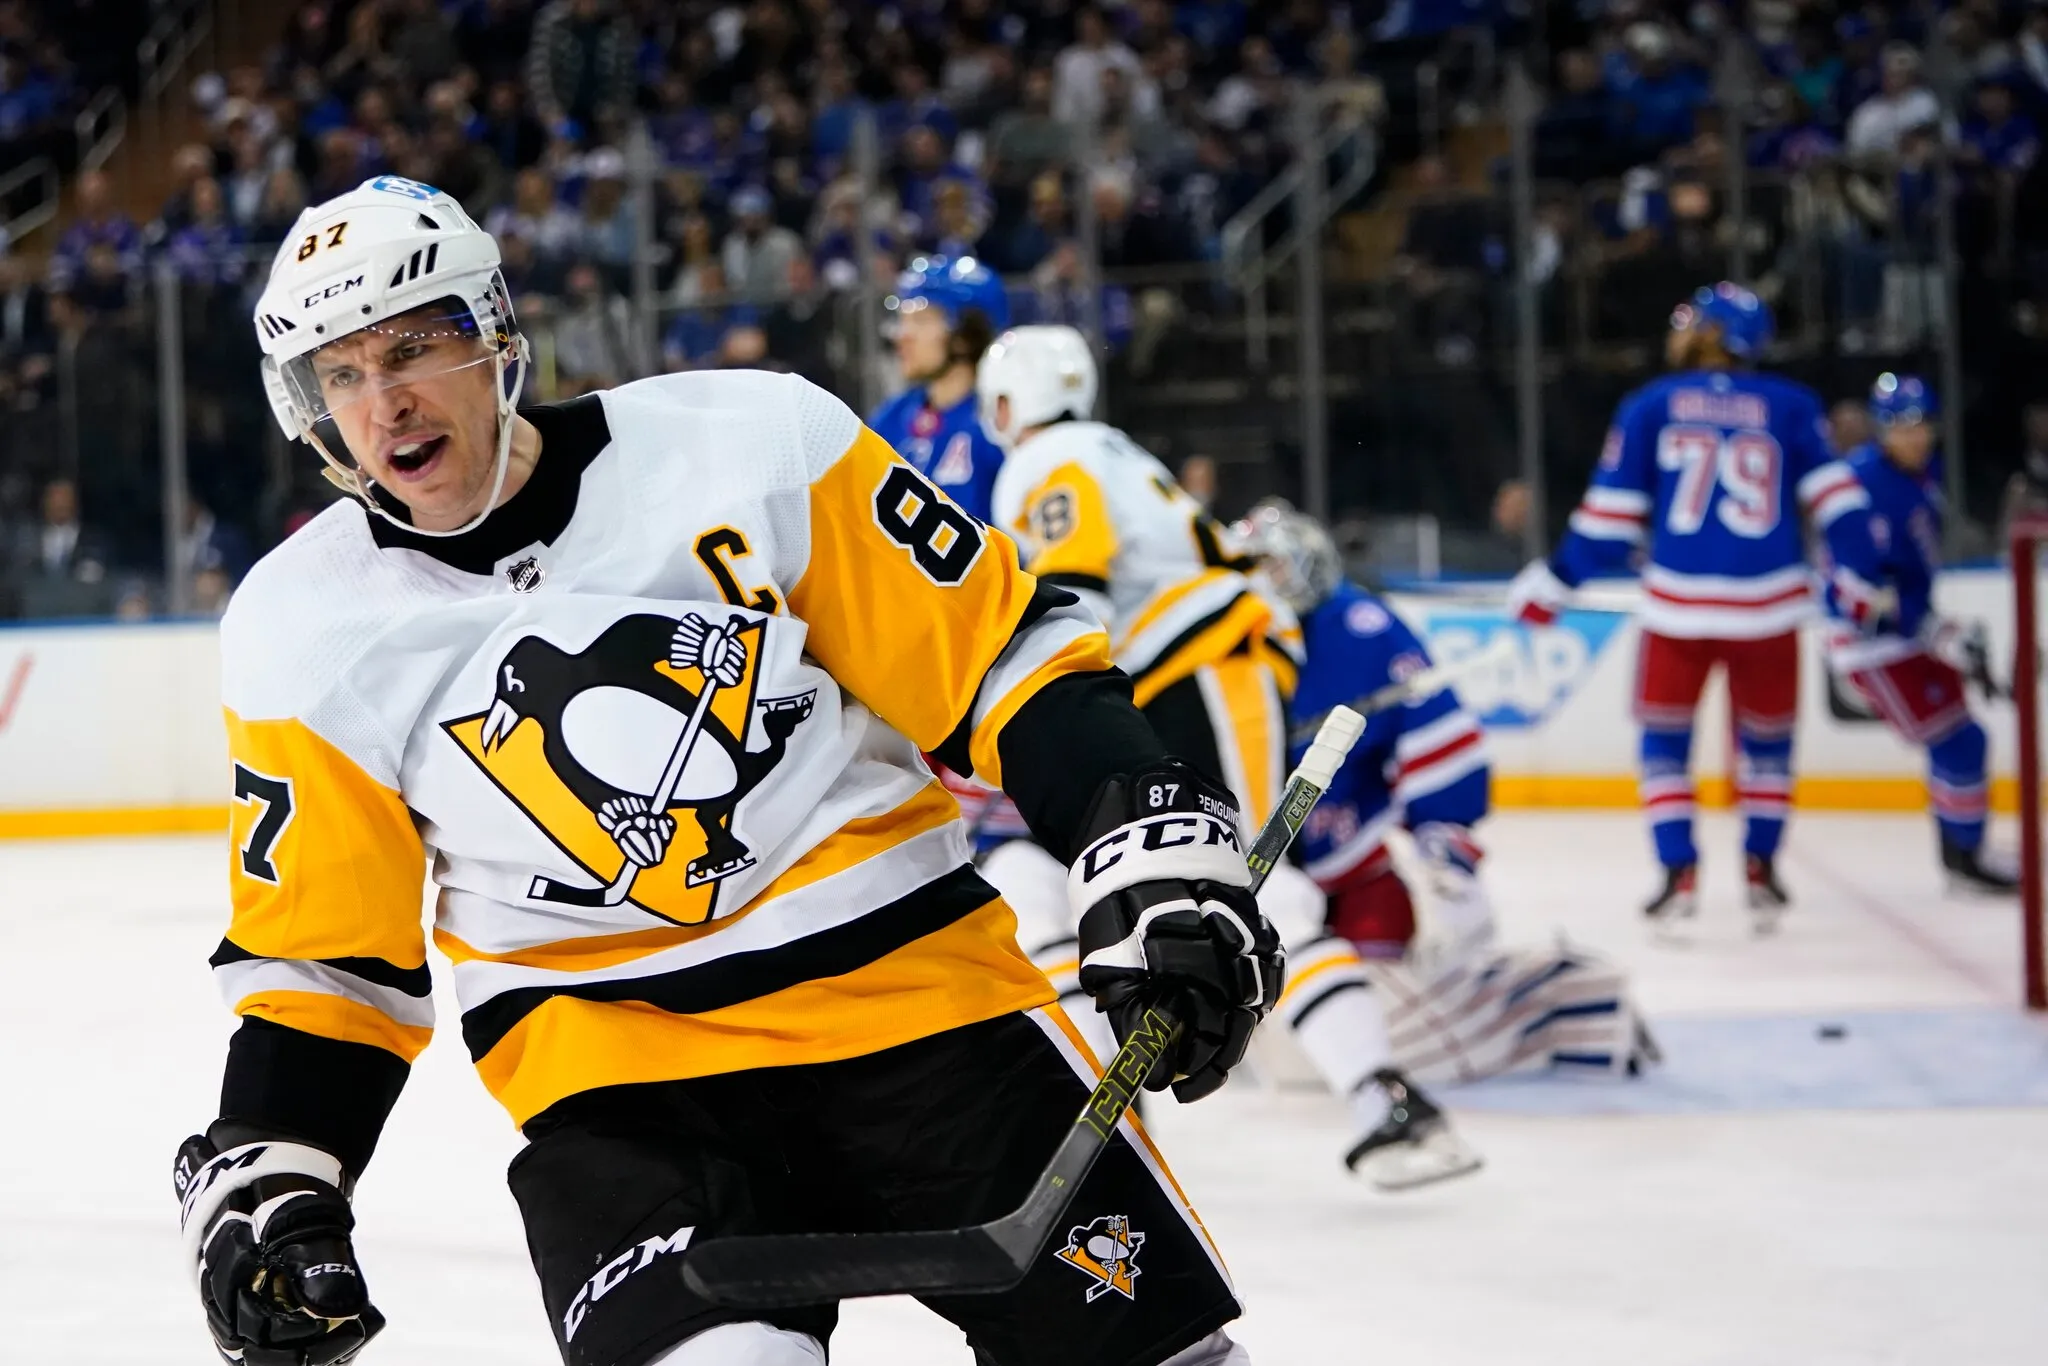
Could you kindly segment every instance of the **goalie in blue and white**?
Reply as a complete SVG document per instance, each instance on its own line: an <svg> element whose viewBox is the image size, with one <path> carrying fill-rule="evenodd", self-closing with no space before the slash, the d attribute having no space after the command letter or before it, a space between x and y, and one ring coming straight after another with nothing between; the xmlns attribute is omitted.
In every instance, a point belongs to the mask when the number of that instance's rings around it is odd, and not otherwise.
<svg viewBox="0 0 2048 1366"><path fill-rule="evenodd" d="M1490 775L1482 728L1449 684L1420 681L1434 669L1424 642L1379 597L1345 579L1336 545L1319 522L1275 499L1258 505L1234 530L1243 547L1259 558L1261 578L1301 617L1307 658L1289 712L1297 759L1322 715L1406 680L1419 680L1410 700L1371 713L1363 735L1309 820L1295 848L1325 896L1328 935L1356 946L1382 1003L1393 1064L1422 1082L1462 1081L1502 1072L1562 1065L1632 1071L1655 1050L1637 1021L1619 970L1575 949L1509 950L1495 945L1495 913L1479 872L1484 852L1473 828L1488 814ZM1427 916L1422 916L1396 862L1392 836L1406 831L1425 875ZM1304 972L1303 955L1290 947L1291 971Z"/></svg>

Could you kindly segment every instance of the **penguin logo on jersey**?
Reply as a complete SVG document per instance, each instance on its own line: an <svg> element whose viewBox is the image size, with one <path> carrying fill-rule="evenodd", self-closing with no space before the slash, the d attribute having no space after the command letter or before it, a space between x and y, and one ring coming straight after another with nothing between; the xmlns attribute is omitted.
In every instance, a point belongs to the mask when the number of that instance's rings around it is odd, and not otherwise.
<svg viewBox="0 0 2048 1366"><path fill-rule="evenodd" d="M541 874L531 878L529 898L566 905L632 904L675 924L700 925L735 908L718 904L721 883L757 863L754 853L732 828L737 807L783 761L791 735L812 715L815 689L791 697L757 698L765 621L738 615L715 621L693 612L681 617L634 613L616 620L582 651L572 653L535 634L518 639L497 663L495 696L487 710L443 723L451 737L512 801L598 884L566 883Z"/></svg>
<svg viewBox="0 0 2048 1366"><path fill-rule="evenodd" d="M1146 1235L1132 1230L1126 1216L1112 1215L1097 1218L1087 1225L1071 1228L1066 1246L1055 1251L1056 1257L1090 1277L1092 1282L1086 1293L1086 1302L1091 1303L1112 1291L1134 1301L1134 1281L1141 1271L1134 1262L1146 1239Z"/></svg>

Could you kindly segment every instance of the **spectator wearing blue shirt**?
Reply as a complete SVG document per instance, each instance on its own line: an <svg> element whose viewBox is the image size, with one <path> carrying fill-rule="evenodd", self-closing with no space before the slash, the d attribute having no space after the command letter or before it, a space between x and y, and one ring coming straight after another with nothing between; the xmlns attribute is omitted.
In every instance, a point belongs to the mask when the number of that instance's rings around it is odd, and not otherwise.
<svg viewBox="0 0 2048 1366"><path fill-rule="evenodd" d="M811 148L820 175L828 178L836 174L851 155L854 136L860 114L867 104L855 92L852 73L843 60L831 58L821 62L814 98L814 112L811 123Z"/></svg>
<svg viewBox="0 0 2048 1366"><path fill-rule="evenodd" d="M2039 150L2039 132L2033 120L2016 109L2013 89L2003 78L1981 82L1974 94L1974 113L1962 124L1959 157L1988 171L2018 176L2030 166Z"/></svg>
<svg viewBox="0 0 2048 1366"><path fill-rule="evenodd" d="M110 184L102 171L87 171L77 179L76 216L58 242L49 264L52 289L65 293L84 273L87 258L95 247L110 248L119 261L122 274L132 277L139 271L142 259L142 237L134 221L114 208Z"/></svg>
<svg viewBox="0 0 2048 1366"><path fill-rule="evenodd" d="M961 182L986 198L974 173L950 161L947 143L940 129L922 123L909 129L903 136L901 161L896 176L897 196L911 232L919 237L928 236L936 220L940 187L950 182Z"/></svg>
<svg viewBox="0 0 2048 1366"><path fill-rule="evenodd" d="M672 166L692 166L707 164L714 141L712 121L708 112L696 103L688 78L680 73L671 73L663 78L658 89L656 110L648 117L648 131L665 164Z"/></svg>
<svg viewBox="0 0 2048 1366"><path fill-rule="evenodd" d="M1646 21L1631 25L1625 36L1625 75L1613 85L1613 130L1616 138L1644 158L1689 139L1693 135L1695 111L1708 99L1708 83L1703 71L1675 59L1672 36L1661 24Z"/></svg>
<svg viewBox="0 0 2048 1366"><path fill-rule="evenodd" d="M1798 171L1822 158L1835 156L1840 150L1840 141L1818 124L1794 85L1782 82L1765 87L1759 98L1761 119L1748 137L1745 153L1747 164L1755 169Z"/></svg>
<svg viewBox="0 0 2048 1366"><path fill-rule="evenodd" d="M169 237L165 245L165 252L178 276L191 285L232 285L242 277L246 263L241 247L241 234L226 212L224 198L218 182L210 176L197 180L190 189L190 220Z"/></svg>
<svg viewBox="0 0 2048 1366"><path fill-rule="evenodd" d="M54 83L12 52L0 51L0 147L13 152L33 144L37 136L56 115L57 93Z"/></svg>
<svg viewBox="0 0 2048 1366"><path fill-rule="evenodd" d="M930 76L921 65L912 61L903 63L894 73L896 97L882 105L879 111L880 133L885 144L899 142L920 127L932 130L948 148L958 133L957 118L930 88Z"/></svg>

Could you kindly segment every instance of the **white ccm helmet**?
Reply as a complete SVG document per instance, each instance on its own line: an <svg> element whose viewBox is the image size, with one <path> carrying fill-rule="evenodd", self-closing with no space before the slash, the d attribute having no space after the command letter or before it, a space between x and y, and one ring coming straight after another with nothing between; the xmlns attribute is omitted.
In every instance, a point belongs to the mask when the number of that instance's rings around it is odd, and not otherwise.
<svg viewBox="0 0 2048 1366"><path fill-rule="evenodd" d="M978 412L983 425L997 445L1007 451L1016 445L1021 431L1066 417L1086 419L1092 415L1098 388L1098 375L1092 349L1079 331L1063 325L1028 325L1007 330L988 347L977 367ZM1008 398L1008 426L997 426L997 399Z"/></svg>
<svg viewBox="0 0 2048 1366"><path fill-rule="evenodd" d="M508 467L515 405L526 370L527 349L515 326L495 240L471 219L452 196L432 186L388 174L369 180L350 192L309 208L300 215L274 259L267 285L254 310L264 381L274 414L286 435L312 444L328 466L326 477L388 520L399 521L373 494L374 483L348 455L333 422L333 404L314 375L312 354L335 340L429 305L446 303L446 313L433 320L485 342L485 355L464 364L492 363L499 421L493 490L479 514L461 528L436 533L409 526L419 535L457 536L479 524L497 502Z"/></svg>

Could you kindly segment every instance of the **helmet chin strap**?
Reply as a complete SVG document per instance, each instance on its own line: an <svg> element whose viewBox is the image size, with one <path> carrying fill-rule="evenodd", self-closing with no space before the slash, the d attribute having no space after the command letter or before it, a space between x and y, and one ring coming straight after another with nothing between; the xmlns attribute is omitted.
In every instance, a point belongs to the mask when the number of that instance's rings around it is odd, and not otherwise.
<svg viewBox="0 0 2048 1366"><path fill-rule="evenodd" d="M449 538L464 535L479 526L497 506L507 477L511 442L514 430L516 387L509 391L504 378L510 364L523 364L524 337L494 356L493 390L496 397L498 432L492 489L477 513L468 521L453 530L428 530L396 517L373 495L377 485L357 467L339 461L309 425L301 422L302 436L317 450L328 467L322 473L330 482L362 501L371 513L414 534L434 538Z"/></svg>

